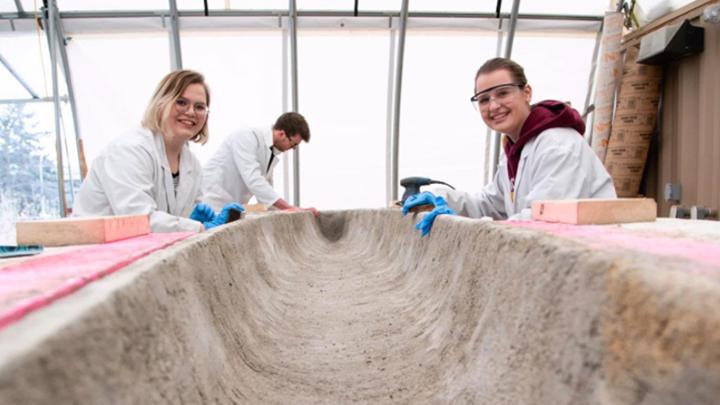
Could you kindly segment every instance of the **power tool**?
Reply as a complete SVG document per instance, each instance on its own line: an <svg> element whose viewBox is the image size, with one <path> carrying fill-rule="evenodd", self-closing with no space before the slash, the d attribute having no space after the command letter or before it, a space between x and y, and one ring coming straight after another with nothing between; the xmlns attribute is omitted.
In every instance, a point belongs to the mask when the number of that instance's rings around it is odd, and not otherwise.
<svg viewBox="0 0 720 405"><path fill-rule="evenodd" d="M404 193L400 202L400 205L404 204L407 198L411 196L420 192L420 187L432 184L439 184L446 185L452 189L456 189L449 184L442 181L432 179L424 177L409 177L401 179L400 183L405 189Z"/></svg>

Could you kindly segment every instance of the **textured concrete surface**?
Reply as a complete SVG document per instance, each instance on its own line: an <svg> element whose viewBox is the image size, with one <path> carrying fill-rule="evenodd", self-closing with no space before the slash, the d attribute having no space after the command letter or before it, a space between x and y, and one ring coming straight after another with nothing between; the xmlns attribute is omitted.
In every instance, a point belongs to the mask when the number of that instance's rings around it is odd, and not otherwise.
<svg viewBox="0 0 720 405"><path fill-rule="evenodd" d="M630 246L605 249L534 230L455 217L439 217L429 238L420 239L411 219L391 210L326 212L317 220L307 213L259 215L174 245L88 286L0 332L0 403L194 403L289 404L319 403L626 404L712 404L720 397L720 268L711 264L639 253Z"/></svg>

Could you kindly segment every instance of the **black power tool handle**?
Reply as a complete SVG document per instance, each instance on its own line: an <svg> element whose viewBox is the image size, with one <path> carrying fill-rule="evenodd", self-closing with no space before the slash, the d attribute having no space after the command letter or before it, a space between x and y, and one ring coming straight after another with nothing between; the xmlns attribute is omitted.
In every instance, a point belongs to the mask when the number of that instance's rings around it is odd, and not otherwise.
<svg viewBox="0 0 720 405"><path fill-rule="evenodd" d="M403 194L401 202L404 203L406 199L412 195L416 194L420 192L420 187L423 186L433 184L442 184L454 189L454 187L447 183L440 181L424 177L410 177L404 178L400 181L401 186L405 187L405 191Z"/></svg>

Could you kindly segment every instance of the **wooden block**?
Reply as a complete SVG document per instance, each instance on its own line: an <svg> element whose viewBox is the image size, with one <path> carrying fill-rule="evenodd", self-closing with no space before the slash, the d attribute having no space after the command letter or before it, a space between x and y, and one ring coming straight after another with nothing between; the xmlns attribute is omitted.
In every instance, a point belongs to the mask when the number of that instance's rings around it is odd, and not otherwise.
<svg viewBox="0 0 720 405"><path fill-rule="evenodd" d="M104 243L150 233L149 215L129 215L123 216L87 217L77 218L76 217L51 220L23 221L16 223L17 244L36 244L46 246L59 246Z"/></svg>
<svg viewBox="0 0 720 405"><path fill-rule="evenodd" d="M427 205L423 205L415 206L409 209L409 213L413 213L428 212L433 210L436 207L432 204L425 204ZM391 201L389 207L389 208L396 209L400 209L404 206L401 200L396 200L398 201Z"/></svg>
<svg viewBox="0 0 720 405"><path fill-rule="evenodd" d="M268 211L268 209L265 205L261 204L257 203L259 204L250 204L245 206L245 211L246 213L257 212L264 212Z"/></svg>
<svg viewBox="0 0 720 405"><path fill-rule="evenodd" d="M532 205L532 220L573 224L611 224L637 222L651 222L656 220L657 206L653 199L643 198L623 198L619 199L591 199L534 201Z"/></svg>
<svg viewBox="0 0 720 405"><path fill-rule="evenodd" d="M427 212L432 211L435 207L434 205L430 204L427 204L423 205L415 206L409 209L410 212L413 213Z"/></svg>

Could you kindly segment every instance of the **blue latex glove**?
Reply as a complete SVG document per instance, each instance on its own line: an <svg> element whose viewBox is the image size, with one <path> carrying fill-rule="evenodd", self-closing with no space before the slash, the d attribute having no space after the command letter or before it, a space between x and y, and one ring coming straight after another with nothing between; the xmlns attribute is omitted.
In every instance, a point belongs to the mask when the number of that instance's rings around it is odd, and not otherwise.
<svg viewBox="0 0 720 405"><path fill-rule="evenodd" d="M425 215L421 221L416 224L416 229L420 230L423 237L429 234L430 231L436 217L443 214L456 215L455 211L448 207L445 200L440 196L434 198L435 208L431 212Z"/></svg>
<svg viewBox="0 0 720 405"><path fill-rule="evenodd" d="M410 209L417 206L428 205L434 205L435 201L435 196L431 193L426 191L421 193L415 194L407 198L402 208L403 216L407 215Z"/></svg>
<svg viewBox="0 0 720 405"><path fill-rule="evenodd" d="M189 218L202 223L208 222L213 220L215 216L215 212L211 207L206 204L202 203L198 203L194 208Z"/></svg>
<svg viewBox="0 0 720 405"><path fill-rule="evenodd" d="M204 223L203 224L206 230L210 229L223 224L227 223L232 210L240 212L246 211L240 203L227 203L223 208L220 213L215 216L212 220Z"/></svg>

